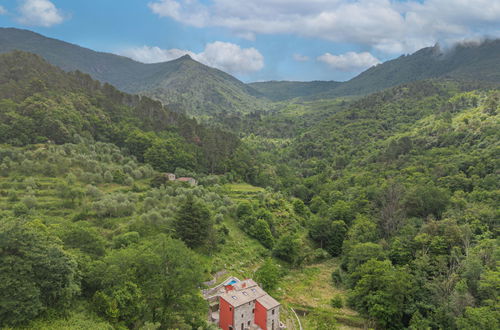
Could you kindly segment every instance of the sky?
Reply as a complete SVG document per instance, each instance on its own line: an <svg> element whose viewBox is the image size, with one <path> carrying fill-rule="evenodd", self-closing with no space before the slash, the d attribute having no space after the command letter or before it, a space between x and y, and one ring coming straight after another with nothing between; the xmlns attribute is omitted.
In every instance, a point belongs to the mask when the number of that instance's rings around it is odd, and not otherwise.
<svg viewBox="0 0 500 330"><path fill-rule="evenodd" d="M168 61L187 54L198 61L227 72L244 81L289 80L307 81L314 80L347 80L374 65L437 44L450 48L454 43L500 37L500 0L0 0L0 26L29 29L44 35L93 49L123 55L145 63Z"/></svg>

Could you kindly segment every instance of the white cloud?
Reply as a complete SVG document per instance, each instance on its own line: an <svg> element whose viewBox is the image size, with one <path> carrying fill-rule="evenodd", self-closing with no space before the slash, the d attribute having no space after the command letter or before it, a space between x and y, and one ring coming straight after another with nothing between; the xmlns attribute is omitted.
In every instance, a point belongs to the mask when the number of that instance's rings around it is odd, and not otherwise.
<svg viewBox="0 0 500 330"><path fill-rule="evenodd" d="M189 25L198 27L202 27L206 25L209 15L204 6L197 3L197 1L187 0L182 4L176 1L172 0L162 0L157 2L152 2L148 4L149 8L155 13L162 17L170 17L176 20L181 21ZM185 15L186 11L190 11L190 15Z"/></svg>
<svg viewBox="0 0 500 330"><path fill-rule="evenodd" d="M309 61L309 57L304 55L298 54L294 54L293 57L294 60L300 62L305 62Z"/></svg>
<svg viewBox="0 0 500 330"><path fill-rule="evenodd" d="M213 0L208 4L199 0L155 0L148 5L154 13L162 17L167 17L191 26L200 27L214 26L227 28L236 35L251 39L260 34L288 34L325 39L330 41L355 43L388 53L410 52L426 46L459 38L473 38L483 35L500 36L500 1L482 0L408 0L404 1L384 0Z"/></svg>
<svg viewBox="0 0 500 330"><path fill-rule="evenodd" d="M31 26L35 26L48 27L62 23L65 19L64 15L61 10L57 8L51 1L47 0L24 0L19 9L21 15L18 19L19 23Z"/></svg>
<svg viewBox="0 0 500 330"><path fill-rule="evenodd" d="M148 63L154 63L168 61L178 58L184 55L189 55L194 59L209 66L217 68L232 74L245 74L261 70L264 66L264 58L260 52L254 48L242 48L238 45L226 42L217 41L212 43L207 44L203 52L195 53L191 51L178 49L162 49L158 47L152 47L146 46L135 48L127 49L120 52L121 55L127 56L141 62Z"/></svg>
<svg viewBox="0 0 500 330"><path fill-rule="evenodd" d="M354 52L349 52L339 55L333 55L329 53L326 53L318 57L317 60L323 62L327 64L332 68L337 70L349 72L359 71L380 63L380 61L371 54L367 52L358 53Z"/></svg>
<svg viewBox="0 0 500 330"><path fill-rule="evenodd" d="M182 56L187 54L194 58L195 54L192 52L186 50L176 49L169 49L167 50L156 47L143 46L141 47L126 49L120 52L121 55L129 57L137 61L145 63L155 63L168 61L176 59Z"/></svg>
<svg viewBox="0 0 500 330"><path fill-rule="evenodd" d="M259 71L264 67L264 58L258 50L254 48L247 48L243 49L239 46L235 44L217 41L209 44L208 43L203 53L198 54L195 58L206 64L234 74L241 74Z"/></svg>
<svg viewBox="0 0 500 330"><path fill-rule="evenodd" d="M3 15L7 13L7 10L2 6L0 6L0 15Z"/></svg>

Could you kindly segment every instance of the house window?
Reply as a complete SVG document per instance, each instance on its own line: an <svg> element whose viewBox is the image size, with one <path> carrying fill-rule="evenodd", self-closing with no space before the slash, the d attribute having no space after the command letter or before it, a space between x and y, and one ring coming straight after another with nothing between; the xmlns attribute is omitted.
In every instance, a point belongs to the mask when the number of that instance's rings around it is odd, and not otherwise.
<svg viewBox="0 0 500 330"><path fill-rule="evenodd" d="M232 307L229 307L229 310L232 311Z"/></svg>
<svg viewBox="0 0 500 330"><path fill-rule="evenodd" d="M275 313L275 310L272 310L272 315L276 314Z"/></svg>
<svg viewBox="0 0 500 330"><path fill-rule="evenodd" d="M244 314L241 314L242 319L244 316Z"/></svg>
<svg viewBox="0 0 500 330"><path fill-rule="evenodd" d="M250 325L250 321L249 320L247 324L248 324L249 327Z"/></svg>
<svg viewBox="0 0 500 330"><path fill-rule="evenodd" d="M242 323L241 326L241 330L244 330L244 323Z"/></svg>
<svg viewBox="0 0 500 330"><path fill-rule="evenodd" d="M252 309L252 313L254 314L255 313L255 309L256 308Z"/></svg>

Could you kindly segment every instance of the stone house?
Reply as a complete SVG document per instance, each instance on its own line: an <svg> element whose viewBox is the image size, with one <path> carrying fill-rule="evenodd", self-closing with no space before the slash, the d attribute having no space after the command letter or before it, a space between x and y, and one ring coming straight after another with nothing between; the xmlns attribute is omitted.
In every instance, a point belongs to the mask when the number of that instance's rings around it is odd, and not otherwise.
<svg viewBox="0 0 500 330"><path fill-rule="evenodd" d="M191 185L191 186L195 186L197 183L197 182L194 178L190 177L180 177L175 181L184 182L185 182Z"/></svg>
<svg viewBox="0 0 500 330"><path fill-rule="evenodd" d="M209 290L212 297L205 297L210 301L212 301L211 320L224 330L248 330L252 329L273 330L283 329L284 327L280 322L280 304L273 298L257 285L255 281L248 279L241 281L235 278L230 278L216 288Z"/></svg>
<svg viewBox="0 0 500 330"><path fill-rule="evenodd" d="M176 175L172 173L164 173L165 178L169 181L175 181L176 179Z"/></svg>

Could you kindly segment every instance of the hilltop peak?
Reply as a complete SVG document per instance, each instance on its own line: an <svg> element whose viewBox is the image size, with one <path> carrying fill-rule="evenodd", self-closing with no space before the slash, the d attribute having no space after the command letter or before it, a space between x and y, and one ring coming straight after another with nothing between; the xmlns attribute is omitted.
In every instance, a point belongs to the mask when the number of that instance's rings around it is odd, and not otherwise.
<svg viewBox="0 0 500 330"><path fill-rule="evenodd" d="M193 60L193 58L188 54L186 54L184 55L178 59L182 60Z"/></svg>
<svg viewBox="0 0 500 330"><path fill-rule="evenodd" d="M173 110L194 115L209 117L224 111L233 112L244 112L254 108L263 108L266 102L257 92L232 76L221 71L207 66L193 59L194 54L185 54L172 61L146 64L138 62L129 58L108 53L98 52L55 39L48 38L28 31L15 29L0 29L0 53L5 53L16 49L38 54L52 64L58 66L66 71L73 71L77 70L89 74L94 78L111 84L124 92L147 95L161 102Z"/></svg>

